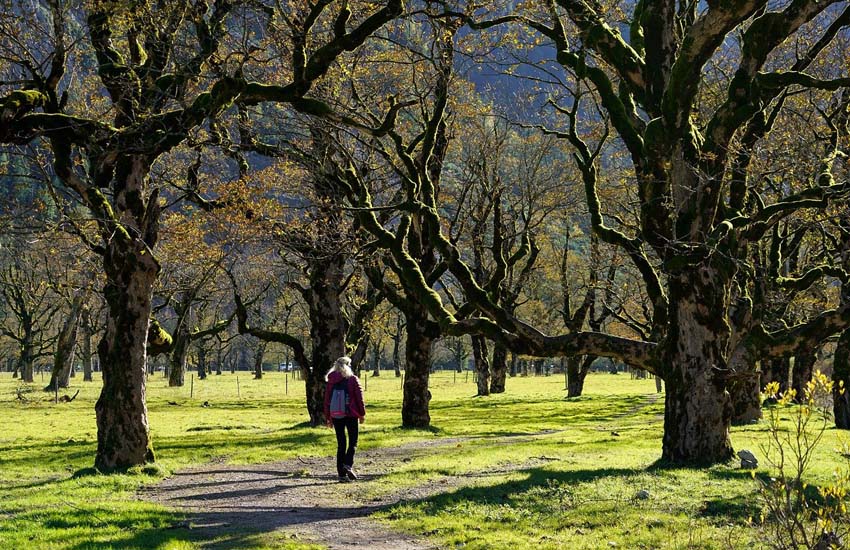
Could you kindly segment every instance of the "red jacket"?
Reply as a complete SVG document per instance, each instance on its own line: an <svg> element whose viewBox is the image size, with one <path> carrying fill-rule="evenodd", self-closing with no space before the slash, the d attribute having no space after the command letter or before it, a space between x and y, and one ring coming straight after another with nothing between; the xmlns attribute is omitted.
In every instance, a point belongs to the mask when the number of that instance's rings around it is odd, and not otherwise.
<svg viewBox="0 0 850 550"><path fill-rule="evenodd" d="M349 397L349 414L346 416L351 416L361 418L365 417L366 412L359 380L356 376L351 376L347 381L347 389ZM328 377L324 399L324 414L326 419L330 419L330 401L334 385L344 379L341 373L334 371Z"/></svg>

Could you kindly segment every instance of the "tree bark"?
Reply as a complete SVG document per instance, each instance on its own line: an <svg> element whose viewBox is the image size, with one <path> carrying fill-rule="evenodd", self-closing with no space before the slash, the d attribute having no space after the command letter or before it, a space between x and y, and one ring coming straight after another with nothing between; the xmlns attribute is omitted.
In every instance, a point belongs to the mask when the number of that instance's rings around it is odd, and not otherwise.
<svg viewBox="0 0 850 550"><path fill-rule="evenodd" d="M49 383L43 390L48 391L54 391L59 388L65 388L69 386L71 373L75 356L75 351L77 343L77 336L84 304L84 297L82 293L74 297L69 313L58 335L54 357L54 362Z"/></svg>
<svg viewBox="0 0 850 550"><path fill-rule="evenodd" d="M189 348L190 341L188 331L185 327L185 323L181 323L178 327L173 336L173 347L169 359L170 364L169 379L169 387L182 387L185 383L185 375L187 368Z"/></svg>
<svg viewBox="0 0 850 550"><path fill-rule="evenodd" d="M490 393L504 393L506 386L506 377L508 368L507 359L507 348L499 344L494 344L491 369L492 373L490 388Z"/></svg>
<svg viewBox="0 0 850 550"><path fill-rule="evenodd" d="M760 389L760 376L758 372L754 370L748 375L737 378L729 382L728 389L733 408L732 417L732 425L745 425L761 420L762 416Z"/></svg>
<svg viewBox="0 0 850 550"><path fill-rule="evenodd" d="M35 353L34 346L34 336L31 331L26 331L20 343L20 353L18 365L18 369L20 372L21 382L34 383L34 357Z"/></svg>
<svg viewBox="0 0 850 550"><path fill-rule="evenodd" d="M797 353L794 358L794 363L792 371L792 387L796 393L795 400L802 403L805 399L805 392L806 386L813 376L814 365L816 361L815 349L809 351Z"/></svg>
<svg viewBox="0 0 850 550"><path fill-rule="evenodd" d="M266 343L262 341L258 341L256 348L255 346L254 365L254 379L258 380L263 378L263 364L264 356L266 348Z"/></svg>
<svg viewBox="0 0 850 550"><path fill-rule="evenodd" d="M83 372L83 382L89 382L93 381L92 373L93 371L91 342L92 337L91 324L91 312L86 308L81 319L80 330L81 349Z"/></svg>
<svg viewBox="0 0 850 550"><path fill-rule="evenodd" d="M429 388L429 381L431 358L431 352L433 339L428 333L427 324L428 318L427 311L421 306L411 302L405 313L407 334L405 352L405 371L403 389L402 418L402 427L409 428L426 428L430 426L430 417L429 406L431 395Z"/></svg>
<svg viewBox="0 0 850 550"><path fill-rule="evenodd" d="M833 382L833 408L835 425L837 429L850 430L850 329L843 331L837 343L834 355L833 372L832 378Z"/></svg>
<svg viewBox="0 0 850 550"><path fill-rule="evenodd" d="M129 243L116 239L109 243L104 259L107 281L104 291L108 309L105 332L97 349L103 374L103 388L95 407L98 427L98 446L94 466L101 471L112 471L154 461L154 454L150 439L146 402L146 383L147 337L150 320L152 290L159 271L159 265L145 245L134 240Z"/></svg>
<svg viewBox="0 0 850 550"><path fill-rule="evenodd" d="M669 331L663 352L664 356L666 391L662 460L674 463L707 464L723 462L732 457L733 451L729 436L732 414L732 405L726 386L727 363L724 354L728 341L730 329L723 316L728 306L728 284L714 266L702 264L671 276Z"/></svg>
<svg viewBox="0 0 850 550"><path fill-rule="evenodd" d="M312 352L311 369L301 368L304 377L308 412L312 426L319 426L325 424L324 407L325 377L337 358L346 355L346 326L341 302L344 277L344 257L339 255L334 257L311 260L309 275L310 288L309 299L309 313L311 329Z"/></svg>
<svg viewBox="0 0 850 550"><path fill-rule="evenodd" d="M373 377L380 377L381 349L381 345L376 341L373 346L372 352L372 356L373 366L372 373Z"/></svg>
<svg viewBox="0 0 850 550"><path fill-rule="evenodd" d="M393 359L394 373L396 378L401 377L401 360L400 353L401 329L402 325L401 318L399 318L396 331L393 335Z"/></svg>
<svg viewBox="0 0 850 550"><path fill-rule="evenodd" d="M732 375L727 382L727 389L730 395L733 410L732 415L732 425L745 425L760 420L762 416L760 391L761 387L761 377L758 371L756 353L745 337L733 347L728 363Z"/></svg>
<svg viewBox="0 0 850 550"><path fill-rule="evenodd" d="M475 367L477 376L477 396L486 396L490 394L490 367L488 357L487 343L485 338L481 336L472 336L472 344Z"/></svg>
<svg viewBox="0 0 850 550"><path fill-rule="evenodd" d="M206 357L206 349L204 341L199 341L196 343L197 361L197 371L199 380L203 380L207 378L208 372Z"/></svg>
<svg viewBox="0 0 850 550"><path fill-rule="evenodd" d="M762 388L767 384L776 381L779 385L779 392L784 393L790 388L790 358L784 357L771 359L765 363L766 369L763 369L762 384Z"/></svg>
<svg viewBox="0 0 850 550"><path fill-rule="evenodd" d="M590 366L594 358L585 356L573 356L566 359L567 379L567 398L577 397L582 396L585 379Z"/></svg>

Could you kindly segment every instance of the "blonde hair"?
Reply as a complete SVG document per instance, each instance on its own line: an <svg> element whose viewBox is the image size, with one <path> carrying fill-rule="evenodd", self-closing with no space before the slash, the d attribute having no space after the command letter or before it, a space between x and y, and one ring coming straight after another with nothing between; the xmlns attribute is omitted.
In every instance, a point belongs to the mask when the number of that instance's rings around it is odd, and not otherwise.
<svg viewBox="0 0 850 550"><path fill-rule="evenodd" d="M350 357L346 356L342 356L337 359L331 369L327 373L325 377L325 381L327 381L329 376L332 372L337 372L341 373L344 378L349 378L355 375L351 367L351 361Z"/></svg>

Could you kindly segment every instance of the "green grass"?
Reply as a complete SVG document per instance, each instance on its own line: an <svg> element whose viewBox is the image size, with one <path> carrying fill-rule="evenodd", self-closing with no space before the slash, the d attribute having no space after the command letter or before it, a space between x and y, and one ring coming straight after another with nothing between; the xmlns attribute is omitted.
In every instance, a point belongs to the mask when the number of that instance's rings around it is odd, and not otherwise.
<svg viewBox="0 0 850 550"><path fill-rule="evenodd" d="M562 376L508 379L508 394L475 399L471 377L443 372L432 377L432 431L400 430L401 388L390 372L378 378L368 377L366 396L369 411L361 438L361 449L392 446L415 440L470 437L434 452L415 452L378 481L361 484L366 496L397 492L447 476L476 475L472 486L452 488L433 498L405 501L378 513L391 526L429 537L450 548L607 548L611 542L622 548L752 548L754 531L746 523L759 512L751 475L726 465L705 469L661 469L654 466L661 449L663 398L653 402L654 382L630 379L627 375L590 375L584 397L565 401ZM214 376L183 388L169 388L161 375L151 377L147 386L151 428L158 466L112 476L89 474L96 447L94 407L100 384L73 379L71 393L82 390L74 402L57 405L42 391L28 392L29 403L15 399L20 382L0 374L0 547L69 550L133 549L188 550L202 547L179 513L134 498L136 491L172 471L213 461L251 463L330 454L335 446L330 430L307 428L303 384L281 373L256 381L246 374ZM279 533L245 534L219 544L228 548L305 550L313 547ZM812 481L826 480L839 463L840 435L829 429L819 450ZM734 447L758 450L765 437L764 423L733 430ZM640 490L650 491L648 500L635 498Z"/></svg>

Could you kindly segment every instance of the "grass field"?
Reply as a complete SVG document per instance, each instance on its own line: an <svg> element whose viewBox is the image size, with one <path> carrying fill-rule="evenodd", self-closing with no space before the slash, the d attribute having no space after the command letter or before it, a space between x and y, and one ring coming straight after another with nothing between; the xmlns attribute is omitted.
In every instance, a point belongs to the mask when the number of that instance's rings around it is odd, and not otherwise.
<svg viewBox="0 0 850 550"><path fill-rule="evenodd" d="M360 449L393 446L412 441L451 437L471 437L446 452L413 457L375 483L362 486L369 492L394 491L440 477L499 470L504 464L527 465L430 498L403 502L378 513L390 526L430 538L445 547L482 548L758 548L747 519L758 516L760 508L751 474L728 464L700 470L654 468L661 446L663 399L656 399L653 380L632 380L626 375L589 375L585 397L565 401L561 376L508 379L507 394L475 399L471 377L440 372L432 377L432 431L400 430L401 388L391 372L379 377L365 379L368 416L361 437ZM135 499L136 490L178 469L218 461L249 463L331 454L334 445L331 431L306 426L303 384L280 372L256 382L249 373L225 374L171 389L159 374L148 379L148 401L151 429L158 465L119 475L91 475L96 443L94 407L100 384L73 379L69 394L82 390L74 402L54 404L51 396L36 390L25 394L27 401L17 399L20 383L5 372L0 375L0 548L69 549L194 549L202 546L175 512ZM840 464L841 434L829 429L818 451L811 482L825 481ZM733 446L758 451L766 436L764 423L733 430ZM252 541L250 549L300 549L311 546L271 532ZM502 436L537 434L506 445ZM637 498L639 491L648 491L649 499Z"/></svg>

